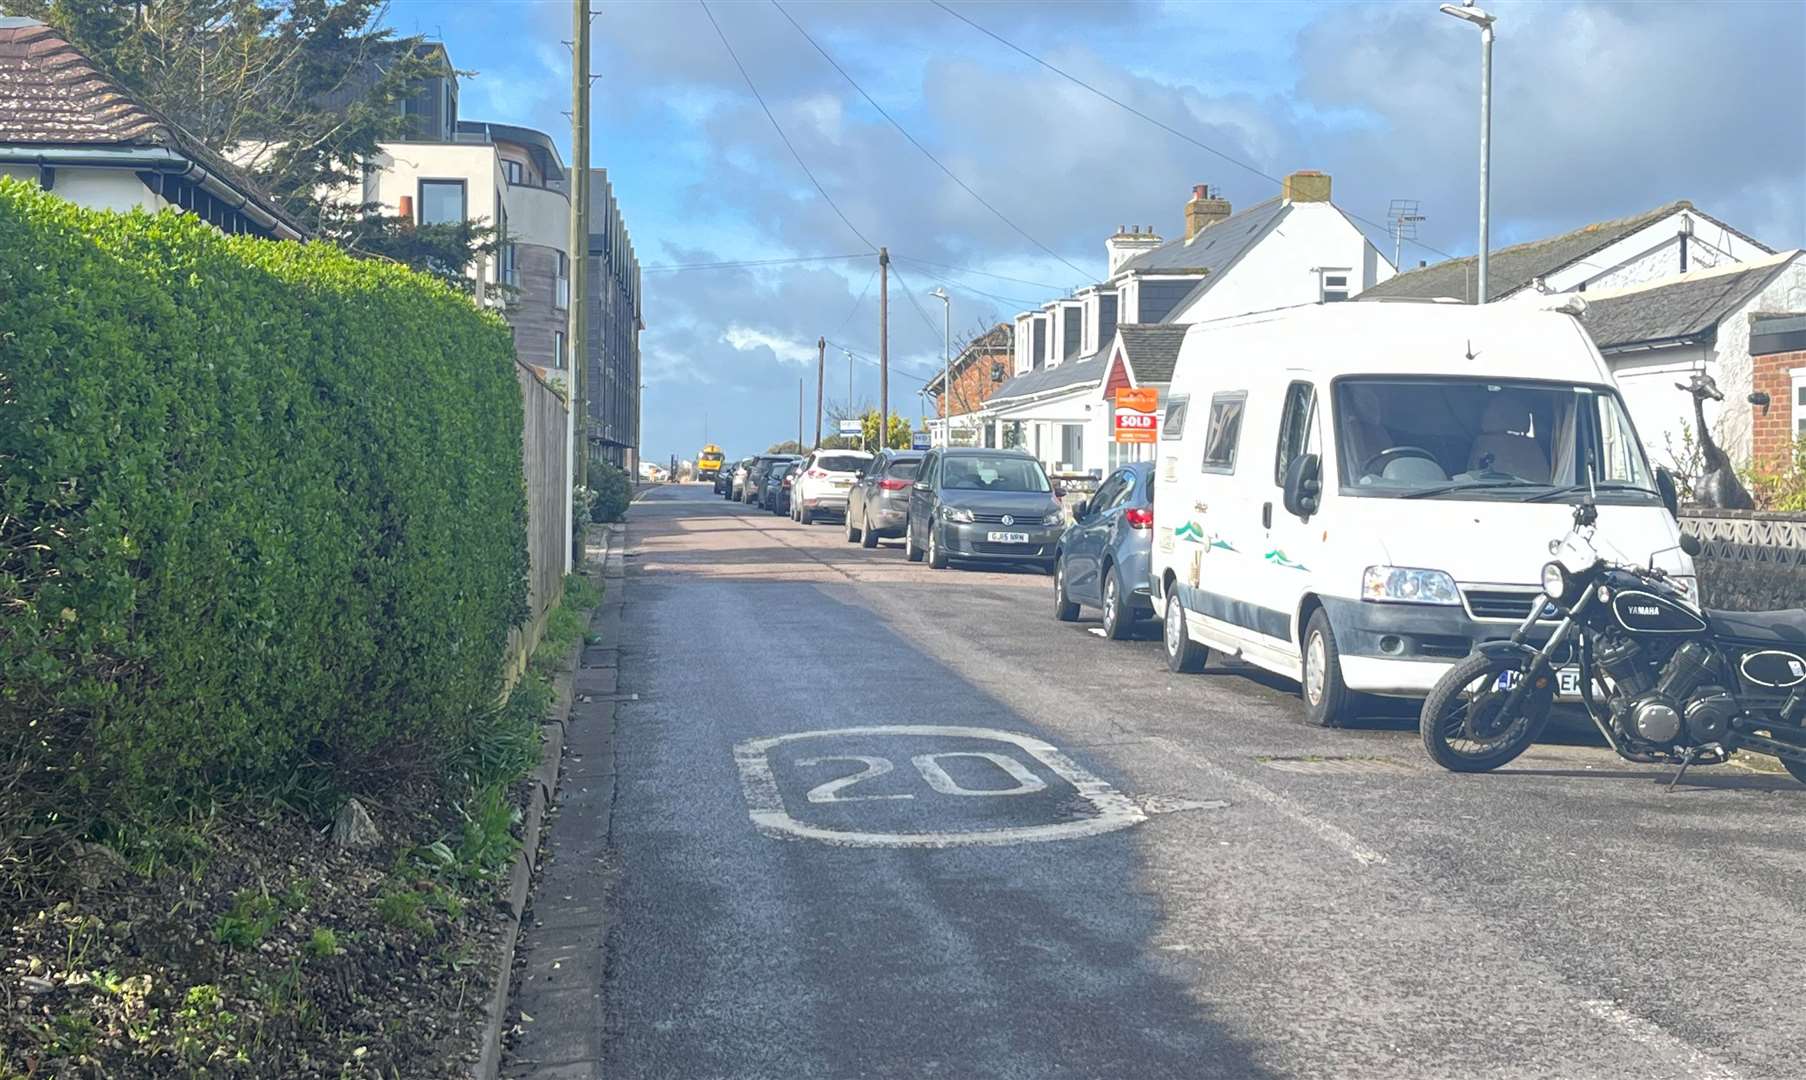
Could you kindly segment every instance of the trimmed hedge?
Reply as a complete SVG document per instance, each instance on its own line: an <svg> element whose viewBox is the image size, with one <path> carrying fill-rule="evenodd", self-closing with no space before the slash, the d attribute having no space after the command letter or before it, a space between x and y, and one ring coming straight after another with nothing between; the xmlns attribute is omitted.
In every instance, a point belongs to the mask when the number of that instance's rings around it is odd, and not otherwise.
<svg viewBox="0 0 1806 1080"><path fill-rule="evenodd" d="M92 791L102 819L157 812L180 797L282 782L301 770L339 790L373 789L401 779L439 779L460 760L477 717L496 703L509 628L526 616L526 509L522 465L522 408L507 326L446 286L396 265L355 259L331 247L223 236L190 215L92 212L0 177L0 740L0 792L69 813L69 795Z"/></svg>
<svg viewBox="0 0 1806 1080"><path fill-rule="evenodd" d="M589 469L591 496L589 511L590 520L596 523L621 521L624 517L632 498L632 485L625 470L606 462L591 461Z"/></svg>

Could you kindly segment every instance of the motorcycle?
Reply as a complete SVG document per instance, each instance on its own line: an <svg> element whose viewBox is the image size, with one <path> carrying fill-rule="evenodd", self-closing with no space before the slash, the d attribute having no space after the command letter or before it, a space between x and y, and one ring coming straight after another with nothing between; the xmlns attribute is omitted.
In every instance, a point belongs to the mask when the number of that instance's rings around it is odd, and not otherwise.
<svg viewBox="0 0 1806 1080"><path fill-rule="evenodd" d="M1521 755L1539 736L1553 709L1565 669L1586 711L1613 750L1628 761L1679 765L1670 788L1694 765L1723 764L1739 749L1773 755L1794 778L1806 784L1806 609L1759 612L1704 611L1671 574L1655 565L1657 552L1643 566L1605 557L1593 545L1597 508L1590 494L1575 508L1571 533L1549 545L1553 560L1542 568L1542 595L1509 640L1486 642L1443 675L1424 703L1419 730L1428 756L1450 771L1479 772L1494 770ZM1692 557L1702 550L1697 538L1684 534L1679 548ZM1552 621L1554 627L1540 645L1534 642Z"/></svg>

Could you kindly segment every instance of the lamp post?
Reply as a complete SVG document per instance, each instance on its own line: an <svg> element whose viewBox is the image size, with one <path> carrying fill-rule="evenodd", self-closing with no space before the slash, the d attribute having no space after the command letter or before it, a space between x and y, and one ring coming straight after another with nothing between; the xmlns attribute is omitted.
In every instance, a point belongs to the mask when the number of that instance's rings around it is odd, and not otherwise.
<svg viewBox="0 0 1806 1080"><path fill-rule="evenodd" d="M951 418L952 392L950 370L950 295L942 288L938 286L930 295L942 301L944 309L944 339L943 343L944 365L942 396L943 446L951 446Z"/></svg>
<svg viewBox="0 0 1806 1080"><path fill-rule="evenodd" d="M1481 46L1479 209L1478 286L1477 304L1487 304L1489 248L1489 187L1492 56L1495 16L1474 5L1472 0L1460 5L1445 3L1439 7L1442 12L1477 26L1481 33Z"/></svg>

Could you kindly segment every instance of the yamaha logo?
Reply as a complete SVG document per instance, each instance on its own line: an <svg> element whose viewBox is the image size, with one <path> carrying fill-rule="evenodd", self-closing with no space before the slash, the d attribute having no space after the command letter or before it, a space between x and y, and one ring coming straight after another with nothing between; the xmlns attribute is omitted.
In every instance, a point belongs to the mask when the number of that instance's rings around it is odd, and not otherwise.
<svg viewBox="0 0 1806 1080"><path fill-rule="evenodd" d="M1015 520L1012 515L1006 515L1008 514L1002 516L1000 523L1007 526L1015 524Z"/></svg>
<svg viewBox="0 0 1806 1080"><path fill-rule="evenodd" d="M1649 616L1658 616L1661 614L1660 609L1654 606L1632 604L1627 606L1627 610L1633 614Z"/></svg>

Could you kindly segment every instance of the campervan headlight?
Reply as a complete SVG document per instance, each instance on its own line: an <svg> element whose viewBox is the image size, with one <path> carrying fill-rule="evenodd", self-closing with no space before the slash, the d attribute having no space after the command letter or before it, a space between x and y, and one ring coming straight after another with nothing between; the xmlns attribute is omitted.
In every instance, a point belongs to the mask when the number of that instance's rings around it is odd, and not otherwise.
<svg viewBox="0 0 1806 1080"><path fill-rule="evenodd" d="M1459 605L1460 598L1453 578L1445 572L1437 570L1388 566L1370 566L1363 572L1362 599L1369 602L1447 605Z"/></svg>

